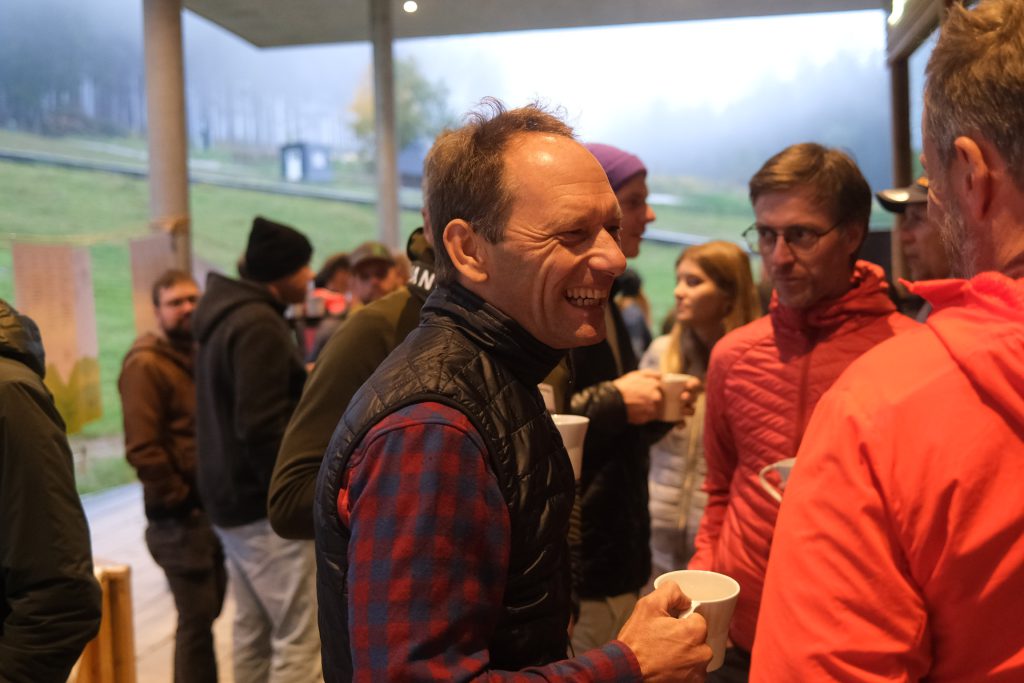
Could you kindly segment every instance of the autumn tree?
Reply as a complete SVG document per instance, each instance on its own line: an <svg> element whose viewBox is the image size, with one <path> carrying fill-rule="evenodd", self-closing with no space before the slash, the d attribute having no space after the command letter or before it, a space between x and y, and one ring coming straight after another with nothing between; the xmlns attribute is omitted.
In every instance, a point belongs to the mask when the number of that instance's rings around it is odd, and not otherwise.
<svg viewBox="0 0 1024 683"><path fill-rule="evenodd" d="M448 108L448 90L443 81L431 82L420 70L415 60L411 57L395 60L396 138L397 149L401 151L415 142L432 140L441 130L454 124L455 118ZM375 138L374 99L371 68L364 78L353 99L350 109L355 116L353 130L367 157L372 158Z"/></svg>

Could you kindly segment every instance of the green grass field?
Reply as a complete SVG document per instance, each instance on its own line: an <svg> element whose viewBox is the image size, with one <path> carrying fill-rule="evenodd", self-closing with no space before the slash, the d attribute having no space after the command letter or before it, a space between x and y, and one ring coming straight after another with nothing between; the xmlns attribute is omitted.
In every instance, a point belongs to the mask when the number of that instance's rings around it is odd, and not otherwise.
<svg viewBox="0 0 1024 683"><path fill-rule="evenodd" d="M10 242L19 240L70 243L90 249L99 341L102 418L86 426L81 436L89 440L118 434L121 428L120 401L116 386L121 360L135 336L130 284L129 240L148 234L148 181L110 173L0 161L0 298L15 301ZM238 255L243 251L252 217L258 213L296 226L309 236L315 246L314 265L318 265L329 255L376 237L376 214L373 206L198 185L191 188L193 247L196 254L232 275ZM695 182L672 179L660 183L652 177L652 189L683 194L686 204L656 207L658 218L655 228L734 239L750 220L750 209L742 193L708 189ZM674 265L679 247L645 243L640 257L630 264L642 274L655 318L659 320L673 303ZM0 147L73 154L106 161L145 149L140 141L117 141L111 145L96 140L56 140L0 131ZM99 464L104 458L91 458L79 476L80 490L95 490L131 479L131 469L116 463ZM419 213L406 211L401 214L401 235L406 235L419 224ZM257 175L266 174L266 167L253 171Z"/></svg>

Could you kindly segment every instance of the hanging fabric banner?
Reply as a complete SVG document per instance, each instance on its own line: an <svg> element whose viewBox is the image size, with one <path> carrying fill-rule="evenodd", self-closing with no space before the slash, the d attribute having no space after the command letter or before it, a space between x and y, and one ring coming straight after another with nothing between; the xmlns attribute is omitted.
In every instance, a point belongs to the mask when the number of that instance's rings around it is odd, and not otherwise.
<svg viewBox="0 0 1024 683"><path fill-rule="evenodd" d="M69 435L79 432L85 424L102 416L97 331L90 256L86 248L58 245L13 242L12 249L16 308L34 320L40 329L46 355L46 372L45 383L53 395L58 409L65 421Z"/></svg>

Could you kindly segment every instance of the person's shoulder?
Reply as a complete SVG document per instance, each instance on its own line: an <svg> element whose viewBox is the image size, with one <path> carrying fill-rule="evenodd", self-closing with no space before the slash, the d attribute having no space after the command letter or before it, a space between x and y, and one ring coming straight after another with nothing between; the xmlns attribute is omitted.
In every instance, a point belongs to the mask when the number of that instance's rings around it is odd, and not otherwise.
<svg viewBox="0 0 1024 683"><path fill-rule="evenodd" d="M30 368L16 360L0 356L0 415L9 414L12 408L17 408L27 404L31 404L41 407L44 412L56 414L52 396L40 376ZM14 427L26 427L26 425L19 425L15 424Z"/></svg>
<svg viewBox="0 0 1024 683"><path fill-rule="evenodd" d="M467 415L453 406L436 401L420 401L402 407L382 417L371 427L363 441L366 445L393 432L416 428L431 427L460 433L475 442L481 451L486 449L483 438L473 423Z"/></svg>
<svg viewBox="0 0 1024 683"><path fill-rule="evenodd" d="M854 360L846 369L835 383L834 389L862 396L869 395L888 403L899 402L910 396L927 393L956 368L942 342L928 326L915 323L912 326L879 343Z"/></svg>
<svg viewBox="0 0 1024 683"><path fill-rule="evenodd" d="M655 362L659 361L669 348L669 344L672 343L672 335L664 335L654 338L643 355L644 359L650 358Z"/></svg>
<svg viewBox="0 0 1024 683"><path fill-rule="evenodd" d="M166 344L155 332L146 332L135 339L125 356L123 364L142 362L151 362L157 356L164 352L164 347Z"/></svg>
<svg viewBox="0 0 1024 683"><path fill-rule="evenodd" d="M738 361L752 349L766 343L772 342L773 336L773 330L770 316L765 315L728 333L716 343L712 351L711 358L711 364L730 366Z"/></svg>
<svg viewBox="0 0 1024 683"><path fill-rule="evenodd" d="M411 301L411 296L408 289L403 287L359 309L349 316L344 328L376 330L391 329L397 326L399 318L402 312Z"/></svg>
<svg viewBox="0 0 1024 683"><path fill-rule="evenodd" d="M0 389L6 394L13 395L20 392L45 393L43 381L33 370L17 360L0 356Z"/></svg>
<svg viewBox="0 0 1024 683"><path fill-rule="evenodd" d="M891 327L894 333L899 334L922 327L922 323L913 318L898 311L893 311L882 319Z"/></svg>

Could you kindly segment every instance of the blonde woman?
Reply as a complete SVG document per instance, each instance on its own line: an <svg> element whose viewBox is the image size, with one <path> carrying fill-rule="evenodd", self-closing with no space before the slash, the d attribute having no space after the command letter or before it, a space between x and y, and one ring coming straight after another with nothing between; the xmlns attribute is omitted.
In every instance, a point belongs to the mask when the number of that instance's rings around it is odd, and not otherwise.
<svg viewBox="0 0 1024 683"><path fill-rule="evenodd" d="M639 367L692 375L703 381L712 347L726 333L753 320L762 314L746 253L734 243L722 241L713 241L683 250L676 264L675 321L670 333L653 340ZM700 394L695 405L696 414L652 446L649 476L649 499L653 576L671 570L685 568L694 551L694 541L706 501L706 495L701 489L705 473L703 445L705 397Z"/></svg>

